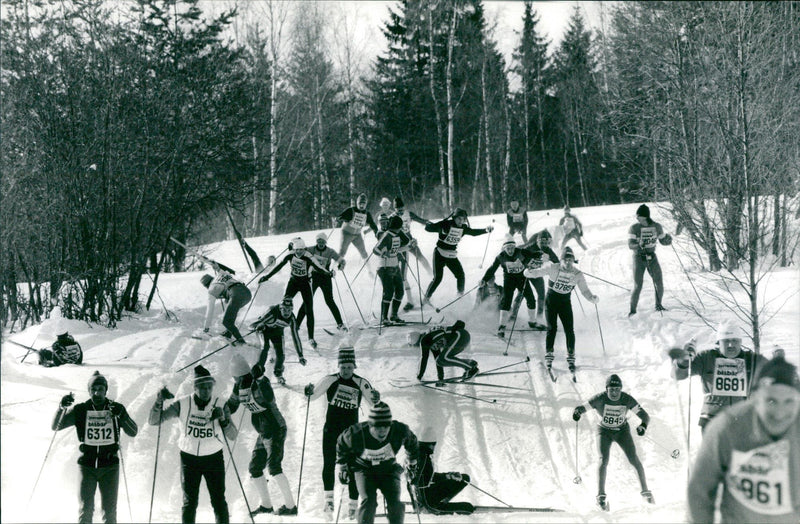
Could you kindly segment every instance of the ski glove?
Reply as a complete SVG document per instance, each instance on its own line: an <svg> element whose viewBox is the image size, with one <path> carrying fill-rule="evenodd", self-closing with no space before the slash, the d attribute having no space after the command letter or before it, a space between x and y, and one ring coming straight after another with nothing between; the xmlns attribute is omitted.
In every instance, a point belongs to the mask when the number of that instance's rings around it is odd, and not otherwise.
<svg viewBox="0 0 800 524"><path fill-rule="evenodd" d="M299 363L303 366L306 366L307 362L305 358L304 357L300 357L299 359Z"/></svg>
<svg viewBox="0 0 800 524"><path fill-rule="evenodd" d="M265 282L269 280L269 277L266 275L259 278L258 283L260 284Z"/></svg>
<svg viewBox="0 0 800 524"><path fill-rule="evenodd" d="M60 402L60 407L65 408L71 406L74 402L75 398L73 393L70 393L70 394L63 396Z"/></svg>
<svg viewBox="0 0 800 524"><path fill-rule="evenodd" d="M599 298L597 295L593 295L590 299L590 302L594 303L592 304L596 304L599 302Z"/></svg>
<svg viewBox="0 0 800 524"><path fill-rule="evenodd" d="M667 233L658 241L662 244L660 245L668 246L672 244L672 240L673 240L671 235Z"/></svg>
<svg viewBox="0 0 800 524"><path fill-rule="evenodd" d="M263 365L259 363L257 363L252 366L251 370L251 374L252 374L254 379L260 378L260 377L264 375L265 370Z"/></svg>
<svg viewBox="0 0 800 524"><path fill-rule="evenodd" d="M163 402L165 400L171 399L175 396L168 390L166 386L164 386L158 393L158 400Z"/></svg>
<svg viewBox="0 0 800 524"><path fill-rule="evenodd" d="M493 230L494 229L492 225L490 225L486 227L485 230L487 233L491 233Z"/></svg>
<svg viewBox="0 0 800 524"><path fill-rule="evenodd" d="M211 421L219 419L222 425L227 425L227 418L222 408L217 406L212 409L211 416Z"/></svg>
<svg viewBox="0 0 800 524"><path fill-rule="evenodd" d="M304 387L304 394L309 397L313 395L314 391L314 384L310 383Z"/></svg>
<svg viewBox="0 0 800 524"><path fill-rule="evenodd" d="M575 422L579 421L582 415L582 414L586 412L586 408L583 405L579 406L574 409L572 417Z"/></svg>
<svg viewBox="0 0 800 524"><path fill-rule="evenodd" d="M338 475L339 481L343 484L349 484L350 478L350 471L346 465L338 465Z"/></svg>
<svg viewBox="0 0 800 524"><path fill-rule="evenodd" d="M644 436L645 434L646 428L647 426L643 423L636 428L636 432L638 436Z"/></svg>
<svg viewBox="0 0 800 524"><path fill-rule="evenodd" d="M117 418L122 418L125 414L125 409L123 405L119 403L115 402L110 402L109 409L112 415Z"/></svg>
<svg viewBox="0 0 800 524"><path fill-rule="evenodd" d="M411 461L407 464L406 471L409 482L413 484L416 482L418 474L417 463L416 461Z"/></svg>
<svg viewBox="0 0 800 524"><path fill-rule="evenodd" d="M380 401L380 393L376 390L373 389L371 392L371 400L373 404L374 405L379 403Z"/></svg>
<svg viewBox="0 0 800 524"><path fill-rule="evenodd" d="M338 264L338 268L340 271L344 269L345 265L345 259L343 258L339 260Z"/></svg>

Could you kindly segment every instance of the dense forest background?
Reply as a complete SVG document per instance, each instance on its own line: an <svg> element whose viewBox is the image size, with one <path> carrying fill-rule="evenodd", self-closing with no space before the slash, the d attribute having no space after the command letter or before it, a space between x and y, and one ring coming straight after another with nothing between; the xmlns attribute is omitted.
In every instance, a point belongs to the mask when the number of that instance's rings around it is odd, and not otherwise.
<svg viewBox="0 0 800 524"><path fill-rule="evenodd" d="M184 253L168 237L200 243L231 237L233 222L245 237L332 227L332 219L364 191L374 212L378 198L400 196L416 213L438 219L458 206L478 214L502 212L514 197L530 210L650 201L664 202L711 271L749 269L752 284L764 259L782 267L791 263L798 240L786 221L797 220L800 153L800 5L796 2L617 2L607 5L599 31L592 31L576 8L563 39L555 47L542 35L533 3L525 2L523 23L510 64L498 50L495 28L488 25L481 0L400 1L387 10L382 29L388 43L377 57L364 57L348 20L330 16L329 2L239 2L235 9L211 15L196 1L5 0L2 7L0 159L0 317L1 323L38 321L57 300L68 316L112 324L125 312L141 307L140 280L182 268Z"/></svg>

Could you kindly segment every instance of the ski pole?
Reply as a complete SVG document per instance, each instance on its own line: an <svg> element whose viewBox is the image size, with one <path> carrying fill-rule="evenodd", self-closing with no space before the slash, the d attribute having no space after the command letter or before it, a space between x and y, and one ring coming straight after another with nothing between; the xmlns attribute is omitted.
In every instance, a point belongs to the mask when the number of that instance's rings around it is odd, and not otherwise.
<svg viewBox="0 0 800 524"><path fill-rule="evenodd" d="M374 306L373 308L374 300L374 294L378 277L377 272L373 280L373 284L371 293L370 304L370 312L373 316L374 314Z"/></svg>
<svg viewBox="0 0 800 524"><path fill-rule="evenodd" d="M410 498L418 520L418 524L421 524L420 509L419 505L415 496L412 489L411 483L407 475L407 480L406 485Z"/></svg>
<svg viewBox="0 0 800 524"><path fill-rule="evenodd" d="M692 390L692 361L690 360L688 377L688 402L687 425L687 483L690 478L691 468L691 412Z"/></svg>
<svg viewBox="0 0 800 524"><path fill-rule="evenodd" d="M35 491L39 481L50 452L56 436L63 416L66 411L66 408L62 408L59 403L59 414L54 425L54 431L50 443L48 447L37 477L26 506L26 510L29 505L35 493ZM74 396L71 391L70 395Z"/></svg>
<svg viewBox="0 0 800 524"><path fill-rule="evenodd" d="M235 462L227 436L225 432L220 423L220 428L225 443L229 453L230 460L233 465L235 474L241 490L246 506L252 524L255 524L254 518L253 518L247 497Z"/></svg>
<svg viewBox="0 0 800 524"><path fill-rule="evenodd" d="M354 302L361 318L363 325L366 325L367 323L361 311L349 281L345 273L343 271L342 274L344 276L345 280Z"/></svg>
<svg viewBox="0 0 800 524"><path fill-rule="evenodd" d="M435 308L435 310L438 314L440 312L454 303L460 300L476 289L481 285L479 284L467 291L468 292L463 293L455 299L445 305L444 306Z"/></svg>
<svg viewBox="0 0 800 524"><path fill-rule="evenodd" d="M475 376L484 375L493 374L502 369L526 363L530 361L530 357L526 356L524 360L509 364L505 365L482 372Z"/></svg>
<svg viewBox="0 0 800 524"><path fill-rule="evenodd" d="M575 295L582 311L582 313L584 317L586 316L585 311L585 310L582 304L582 299L581 301L579 293L575 293Z"/></svg>
<svg viewBox="0 0 800 524"><path fill-rule="evenodd" d="M604 341L601 324L599 314L599 310L596 303L593 305L595 306L596 314L598 325L603 351L604 357L606 354L606 350L605 346Z"/></svg>
<svg viewBox="0 0 800 524"><path fill-rule="evenodd" d="M303 442L301 450L301 459L297 492L297 500L296 504L299 508L301 492L300 490L301 486L302 476L304 461L304 456L306 441L310 403L311 397L307 396L307 405L305 421L304 429Z"/></svg>
<svg viewBox="0 0 800 524"><path fill-rule="evenodd" d="M673 459L677 459L679 457L680 453L679 449L673 449L671 450L666 446L650 437L649 435L645 434L643 437L659 447L670 453L670 454Z"/></svg>
<svg viewBox="0 0 800 524"><path fill-rule="evenodd" d="M248 410L244 409L243 409L241 413L239 424L237 425L237 429L241 429L245 413ZM237 438L234 442L231 452L235 451L236 445L237 444L239 439ZM225 468L225 473L227 473L228 468L230 464L230 460Z"/></svg>
<svg viewBox="0 0 800 524"><path fill-rule="evenodd" d="M575 421L575 431L576 435L575 444L575 469L576 475L573 481L576 484L581 484L582 480L579 473L578 458L578 447L579 425L579 421Z"/></svg>
<svg viewBox="0 0 800 524"><path fill-rule="evenodd" d="M201 357L182 367L176 371L176 373L180 372L201 361L226 348L233 343L229 342L217 349ZM257 330L253 329L246 333L243 337L251 334Z"/></svg>
<svg viewBox="0 0 800 524"><path fill-rule="evenodd" d="M123 451L120 445L119 448L119 452L120 465L122 472L123 479L125 487L126 496L129 512L130 521L133 522L131 505L128 485L127 478L124 465L123 455Z"/></svg>
<svg viewBox="0 0 800 524"><path fill-rule="evenodd" d="M341 491L340 489L339 508L338 506L335 522L335 524L338 524L342 506L343 506L345 498L345 492L347 488L347 484L342 484ZM350 481L354 483L354 479L351 478Z"/></svg>
<svg viewBox="0 0 800 524"><path fill-rule="evenodd" d="M19 346L26 349L27 351L26 353L21 360L20 363L24 362L25 358L32 352L38 353L40 351L32 347L22 344L9 339L7 339L6 342Z"/></svg>
<svg viewBox="0 0 800 524"><path fill-rule="evenodd" d="M681 267L681 268L690 284L702 307L705 309L705 306L700 297L698 292L695 287L692 280L683 264L679 255L678 254L674 244L670 244L677 259Z"/></svg>
<svg viewBox="0 0 800 524"><path fill-rule="evenodd" d="M148 524L150 524L152 520L152 514L156 481L157 469L158 462L159 450L161 431L161 426L163 414L163 402L159 408L159 422L157 432L157 441L155 451L155 460L153 476L153 481L151 491L150 506L148 520Z"/></svg>
<svg viewBox="0 0 800 524"><path fill-rule="evenodd" d="M523 296L520 292L515 300L514 307L514 317L512 323L511 329L508 337L506 347L503 354L504 356L508 356L508 351L513 334L520 306L522 301Z"/></svg>
<svg viewBox="0 0 800 524"><path fill-rule="evenodd" d="M421 285L421 276L419 266L419 257L415 255L416 266L418 278L417 279L418 289L420 301L420 307L421 321L424 322L424 298L422 294Z"/></svg>
<svg viewBox="0 0 800 524"><path fill-rule="evenodd" d="M495 496L491 494L480 488L471 482L467 483L472 487L481 492L489 496L495 500L503 504L508 507L513 507L513 506L501 500Z"/></svg>
<svg viewBox="0 0 800 524"><path fill-rule="evenodd" d="M369 256L367 257L359 270L353 279L353 283L356 280L364 268L368 263L374 252L370 252Z"/></svg>
<svg viewBox="0 0 800 524"><path fill-rule="evenodd" d="M584 271L580 271L586 276L593 278L624 290L628 292L631 292L631 290L627 288L609 281L588 273Z"/></svg>
<svg viewBox="0 0 800 524"><path fill-rule="evenodd" d="M465 394L458 393L444 389L433 387L427 384L418 384L421 386L438 392L445 393L453 395L471 399L488 403L493 404L497 402L496 398L491 400L469 395Z"/></svg>
<svg viewBox="0 0 800 524"><path fill-rule="evenodd" d="M488 247L491 235L493 229L487 233L487 239L483 255L481 262L477 268L482 269L482 266L485 259L486 254L488 250ZM494 223L495 219L491 219L491 223Z"/></svg>
<svg viewBox="0 0 800 524"><path fill-rule="evenodd" d="M339 299L341 306L341 310L345 321L345 325L349 328L350 325L344 305L342 296L340 291L340 287L338 286L338 282L334 275L333 279Z"/></svg>

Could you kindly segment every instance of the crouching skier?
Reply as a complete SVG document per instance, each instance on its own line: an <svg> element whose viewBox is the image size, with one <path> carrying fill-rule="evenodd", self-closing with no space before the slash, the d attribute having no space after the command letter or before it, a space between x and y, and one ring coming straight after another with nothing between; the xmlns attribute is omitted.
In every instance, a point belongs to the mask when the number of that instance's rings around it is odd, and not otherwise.
<svg viewBox="0 0 800 524"><path fill-rule="evenodd" d="M468 474L458 472L436 473L433 461L436 441L432 428L428 427L421 432L419 444L419 471L414 485L415 499L417 506L420 510L436 515L448 515L452 514L469 515L475 511L475 507L469 502L449 502L452 498L462 491L470 482L470 478Z"/></svg>
<svg viewBox="0 0 800 524"><path fill-rule="evenodd" d="M357 423L346 429L339 437L337 443L338 478L344 485L355 480L359 493L359 505L356 519L359 524L370 524L374 522L377 503L377 490L381 490L386 503L389 524L403 524L405 507L401 499L401 482L400 478L403 468L396 462L395 457L401 447L405 448L408 459L408 476L411 483L415 480L419 447L416 437L406 424L393 420L389 406L382 401L370 408L368 422Z"/></svg>
<svg viewBox="0 0 800 524"><path fill-rule="evenodd" d="M290 516L297 515L297 507L287 478L281 469L287 430L286 422L276 404L274 392L267 377L254 378L249 366L244 358L237 354L232 359L230 369L235 382L232 393L225 404L231 414L235 413L241 403L251 414L251 421L258 434L249 465L251 478L260 496L260 506L251 512L251 517L263 513L274 513L268 489L268 482L264 475L265 466L283 495L284 503L275 513L282 516Z"/></svg>
<svg viewBox="0 0 800 524"><path fill-rule="evenodd" d="M464 369L463 379L469 379L479 372L476 360L461 359L456 356L466 349L470 342L470 334L465 328L465 322L458 320L451 326L447 327L437 326L424 333L413 331L407 334L407 342L409 346L420 346L422 354L419 371L417 377L421 381L427 367L429 353L432 353L436 361L438 381L437 386L443 385L444 377L444 367L458 367Z"/></svg>

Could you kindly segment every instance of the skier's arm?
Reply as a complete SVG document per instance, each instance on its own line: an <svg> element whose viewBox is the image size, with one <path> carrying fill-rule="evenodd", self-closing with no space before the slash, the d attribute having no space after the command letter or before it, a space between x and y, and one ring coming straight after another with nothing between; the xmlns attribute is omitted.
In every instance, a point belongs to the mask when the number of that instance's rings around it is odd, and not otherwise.
<svg viewBox="0 0 800 524"><path fill-rule="evenodd" d="M542 267L536 269L532 269L528 268L523 271L523 275L527 278L531 279L534 278L543 277L549 274L549 270L554 264L545 264L544 262Z"/></svg>
<svg viewBox="0 0 800 524"><path fill-rule="evenodd" d="M567 216L568 215L563 215L565 216L562 216L559 222L559 226L563 226L564 222L565 223Z"/></svg>
<svg viewBox="0 0 800 524"><path fill-rule="evenodd" d="M464 234L466 235L475 236L479 236L485 234L489 232L487 228L478 229L474 228L466 227L464 229Z"/></svg>
<svg viewBox="0 0 800 524"><path fill-rule="evenodd" d="M501 263L499 254L494 260L491 266L487 269L482 278L482 282L487 282L490 280L494 280L494 276Z"/></svg>
<svg viewBox="0 0 800 524"><path fill-rule="evenodd" d="M371 214L372 213L366 212L366 218L367 224L376 236L378 235L378 228Z"/></svg>
<svg viewBox="0 0 800 524"><path fill-rule="evenodd" d="M575 216L573 216L574 221L576 226L576 229L579 235L582 235L582 225L579 219Z"/></svg>
<svg viewBox="0 0 800 524"><path fill-rule="evenodd" d="M313 400L317 398L327 391L327 390L337 379L336 374L324 376L314 387L314 392L309 397L310 400Z"/></svg>
<svg viewBox="0 0 800 524"><path fill-rule="evenodd" d="M634 224L629 228L628 235L628 248L634 251L639 251L641 248L639 236L636 230L636 226L639 224Z"/></svg>
<svg viewBox="0 0 800 524"><path fill-rule="evenodd" d="M299 359L304 359L301 340L298 333L296 317L292 314L290 319L289 326L291 333L294 346Z"/></svg>
<svg viewBox="0 0 800 524"><path fill-rule="evenodd" d="M523 215L523 225L525 229L527 229L528 223L528 217L527 210L524 210Z"/></svg>
<svg viewBox="0 0 800 524"><path fill-rule="evenodd" d="M420 345L422 354L421 357L419 370L417 376L418 381L422 379L426 370L430 351L429 346L422 341L421 340Z"/></svg>
<svg viewBox="0 0 800 524"><path fill-rule="evenodd" d="M349 466L355 462L355 455L353 447L353 430L354 426L351 426L340 434L337 440L336 451L336 463L339 464Z"/></svg>
<svg viewBox="0 0 800 524"><path fill-rule="evenodd" d="M576 285L587 300L592 301L596 298L589 288L584 275L582 272L579 272L576 278Z"/></svg>
<svg viewBox="0 0 800 524"><path fill-rule="evenodd" d="M378 392L372 386L367 380L362 377L359 384L359 388L362 394L362 398L371 406L380 401L380 396Z"/></svg>
<svg viewBox="0 0 800 524"><path fill-rule="evenodd" d="M74 410L76 408L66 408L60 406L52 422L51 428L54 432L74 425L76 418Z"/></svg>
<svg viewBox="0 0 800 524"><path fill-rule="evenodd" d="M266 275L259 280L259 282L267 280L279 271L283 266L287 264L290 259L295 255L289 254L279 263Z"/></svg>
<svg viewBox="0 0 800 524"><path fill-rule="evenodd" d="M224 404L222 408L224 413L224 417L217 420L227 440L235 440L238 436L238 430L231 418L231 414L226 404Z"/></svg>
<svg viewBox="0 0 800 524"><path fill-rule="evenodd" d="M372 252L376 255L383 257L387 250L387 244L391 245L391 239L389 239L388 235L384 235L373 248Z"/></svg>
<svg viewBox="0 0 800 524"><path fill-rule="evenodd" d="M510 231L513 226L513 219L511 213L508 211L506 212L507 224Z"/></svg>
<svg viewBox="0 0 800 524"><path fill-rule="evenodd" d="M415 434L406 426L406 434L403 443L408 459L409 463L416 464L418 460L419 456L419 445L418 440Z"/></svg>
<svg viewBox="0 0 800 524"><path fill-rule="evenodd" d="M342 225L342 223L352 220L354 212L353 208L349 207L342 212L336 219L337 227Z"/></svg>
<svg viewBox="0 0 800 524"><path fill-rule="evenodd" d="M687 499L689 522L694 523L713 523L717 490L724 477L728 465L723 463L729 455L728 444L721 440L726 438L725 431L730 431L723 422L727 419L724 413L711 420L705 429L699 452L692 467L688 487L688 495Z"/></svg>
<svg viewBox="0 0 800 524"><path fill-rule="evenodd" d="M138 426L135 421L131 418L129 414L122 404L114 402L112 402L111 406L118 406L116 409L120 411L120 415L116 415L119 423L119 427L130 437L135 437L138 433Z"/></svg>
<svg viewBox="0 0 800 524"><path fill-rule="evenodd" d="M216 299L212 294L208 294L208 300L207 304L206 313L203 326L204 330L209 330L214 314Z"/></svg>
<svg viewBox="0 0 800 524"><path fill-rule="evenodd" d="M235 387L225 404L231 414L235 413L238 410L240 403Z"/></svg>
<svg viewBox="0 0 800 524"><path fill-rule="evenodd" d="M311 265L322 273L328 275L330 275L330 271L325 268L318 263L315 258L307 253L306 253L303 258L307 260Z"/></svg>
<svg viewBox="0 0 800 524"><path fill-rule="evenodd" d="M148 423L151 425L159 425L164 421L173 418L178 418L180 415L180 402L178 401L173 402L168 408L163 409L163 400L157 398L150 411Z"/></svg>
<svg viewBox="0 0 800 524"><path fill-rule="evenodd" d="M444 226L447 222L447 218L438 222L428 222L425 226L425 231L430 232L437 233L441 232Z"/></svg>
<svg viewBox="0 0 800 524"><path fill-rule="evenodd" d="M428 220L421 217L410 211L409 212L409 218L412 220L422 224L426 224L426 225L430 223Z"/></svg>

